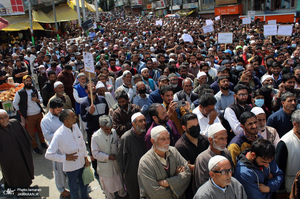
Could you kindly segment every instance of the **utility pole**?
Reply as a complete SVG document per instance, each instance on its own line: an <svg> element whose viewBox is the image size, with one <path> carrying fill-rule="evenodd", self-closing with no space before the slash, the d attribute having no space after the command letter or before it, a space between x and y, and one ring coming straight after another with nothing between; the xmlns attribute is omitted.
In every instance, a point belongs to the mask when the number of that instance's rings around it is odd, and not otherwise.
<svg viewBox="0 0 300 199"><path fill-rule="evenodd" d="M173 0L171 0L171 14L173 14Z"/></svg>
<svg viewBox="0 0 300 199"><path fill-rule="evenodd" d="M52 0L53 8L53 13L55 21L55 24L57 37L58 43L60 39L58 32L58 27L56 13L54 0Z"/></svg>
<svg viewBox="0 0 300 199"><path fill-rule="evenodd" d="M80 28L81 26L81 17L80 13L79 0L76 0L76 7L78 18L78 24Z"/></svg>
<svg viewBox="0 0 300 199"><path fill-rule="evenodd" d="M83 21L86 21L87 19L85 9L85 1L83 0L81 0L82 9L83 17Z"/></svg>
<svg viewBox="0 0 300 199"><path fill-rule="evenodd" d="M35 44L33 30L32 14L31 4L31 0L28 0L28 4L29 14L30 26L30 30L33 47Z"/></svg>

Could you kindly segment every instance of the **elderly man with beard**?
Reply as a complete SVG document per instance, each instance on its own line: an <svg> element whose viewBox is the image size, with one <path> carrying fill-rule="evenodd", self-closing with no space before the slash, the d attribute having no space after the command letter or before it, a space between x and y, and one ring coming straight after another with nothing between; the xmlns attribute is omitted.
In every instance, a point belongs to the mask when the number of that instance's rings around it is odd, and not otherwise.
<svg viewBox="0 0 300 199"><path fill-rule="evenodd" d="M144 138L146 131L146 117L139 112L136 113L131 116L132 128L124 133L124 135L120 138L118 150L116 156L120 171L123 177L125 187L126 187L128 194L130 198L138 198L140 197L138 181L137 174L138 167L140 159L147 151L145 143Z"/></svg>
<svg viewBox="0 0 300 199"><path fill-rule="evenodd" d="M151 142L153 146L140 160L138 170L138 178L140 189L140 198L185 198L184 193L189 184L191 176L191 173L187 162L174 147L170 147L170 135L168 131L164 126L158 125L151 130Z"/></svg>
<svg viewBox="0 0 300 199"><path fill-rule="evenodd" d="M186 113L181 119L182 127L185 132L180 139L176 142L175 147L187 162L192 173L194 171L195 161L198 155L204 151L209 145L209 143L206 136L200 135L200 128L197 117L198 116L193 113ZM192 176L192 179L189 184L189 186L186 191L185 194L187 199L193 198L192 184L193 178Z"/></svg>
<svg viewBox="0 0 300 199"><path fill-rule="evenodd" d="M260 137L258 140L254 142L249 150L244 151L237 157L238 161L235 172L235 176L238 181L242 184L246 192L249 199L267 199L271 198L272 193L277 191L283 181L284 177L283 173L277 165L274 160L275 154L275 148L271 142Z"/></svg>
<svg viewBox="0 0 300 199"><path fill-rule="evenodd" d="M113 107L113 104L114 106L116 104L116 100L115 100L110 92L106 92L106 88L104 84L100 81L99 80L96 86L96 91L98 96L102 96L106 98L105 99L108 105L109 109Z"/></svg>
<svg viewBox="0 0 300 199"><path fill-rule="evenodd" d="M42 109L40 104L42 101L42 99L40 95L36 89L32 86L32 80L31 76L27 75L23 76L24 88L21 89L17 92L13 101L13 105L18 114L25 119L26 124L28 133L29 133L33 140L32 140L31 144L34 152L41 155L42 153L37 144L35 138L35 132L37 131L40 143L41 143L41 147L42 147L46 149L48 147L45 141L41 128L40 123L43 117L43 109Z"/></svg>
<svg viewBox="0 0 300 199"><path fill-rule="evenodd" d="M232 198L247 199L246 193L241 183L239 183L236 179L232 177L233 169L232 165L231 165L229 160L225 157L220 155L216 155L209 160L208 167L210 179L206 183L200 187L195 195L194 199L213 198L211 199L228 198Z"/></svg>
<svg viewBox="0 0 300 199"><path fill-rule="evenodd" d="M54 83L54 87L55 95L54 95L50 98L48 103L47 106L47 111L49 111L50 105L50 101L53 99L58 99L56 98L62 99L63 103L63 109L73 109L72 107L72 103L70 98L69 97L64 91L64 86L62 82L58 81Z"/></svg>
<svg viewBox="0 0 300 199"><path fill-rule="evenodd" d="M166 108L162 104L154 103L148 108L149 115L153 120L153 121L145 136L145 140L147 149L148 150L152 147L151 136L151 130L156 126L161 125L165 127L168 131L170 134L170 144L171 146L175 146L175 144L180 137L180 134L173 121L169 119L169 117Z"/></svg>
<svg viewBox="0 0 300 199"><path fill-rule="evenodd" d="M234 169L234 165L231 159L231 157L230 153L226 147L227 143L227 132L225 128L223 127L221 123L216 123L212 125L211 125L208 130L208 140L210 144L208 148L206 150L199 154L195 161L193 184L193 189L194 193L206 182L208 181L210 176L209 174L210 170L208 168L208 163L211 158L217 155L220 155L225 157L229 160L232 167Z"/></svg>
<svg viewBox="0 0 300 199"><path fill-rule="evenodd" d="M34 169L31 148L31 144L32 138L21 124L20 122L15 119L9 119L9 116L5 110L0 109L0 138L1 142L0 147L1 147L0 154L0 164L1 172L3 176L5 188L15 188L20 187L25 188L29 188L34 178Z"/></svg>
<svg viewBox="0 0 300 199"><path fill-rule="evenodd" d="M252 108L251 112L255 114L257 118L257 120L258 134L259 134L265 139L270 141L275 147L275 149L277 145L280 140L279 135L277 132L278 131L274 128L269 126L266 126L266 115L263 109L259 107L255 107L253 108Z"/></svg>
<svg viewBox="0 0 300 199"><path fill-rule="evenodd" d="M152 91L156 90L158 88L156 84L153 79L149 78L149 72L148 68L144 68L141 70L141 74L143 78L143 82L150 87Z"/></svg>
<svg viewBox="0 0 300 199"><path fill-rule="evenodd" d="M91 138L94 132L98 130L99 126L99 117L103 115L108 115L108 113L109 109L106 101L104 97L96 95L96 89L94 83L90 83L88 83L85 87L85 92L89 93L88 94L88 97L81 103L80 107L81 113L81 117L84 123L85 121L86 123L86 127L88 146L89 144L89 148L91 151ZM97 171L97 161L92 157L91 157L94 170ZM91 94L90 88L90 84L91 84L92 89L92 93ZM95 176L98 177L97 173L95 171ZM92 105L92 101L93 99L93 103Z"/></svg>

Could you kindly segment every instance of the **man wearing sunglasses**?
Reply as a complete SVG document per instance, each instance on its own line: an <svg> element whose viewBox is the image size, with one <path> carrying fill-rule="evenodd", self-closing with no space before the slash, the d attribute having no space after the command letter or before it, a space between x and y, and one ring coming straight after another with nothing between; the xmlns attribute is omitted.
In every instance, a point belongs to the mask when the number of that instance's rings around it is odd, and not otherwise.
<svg viewBox="0 0 300 199"><path fill-rule="evenodd" d="M275 154L275 148L271 142L260 137L257 141L253 142L250 150L245 150L237 157L238 161L235 172L235 176L238 181L243 185L249 199L267 199L271 197L272 193L277 191L284 179L283 173L275 162L274 160Z"/></svg>
<svg viewBox="0 0 300 199"><path fill-rule="evenodd" d="M242 185L236 179L232 177L233 169L231 165L229 160L225 157L221 155L216 155L210 159L208 165L209 172L210 178L207 182L200 187L193 199L210 198L216 199L221 198L233 198L246 199L247 197L246 193Z"/></svg>

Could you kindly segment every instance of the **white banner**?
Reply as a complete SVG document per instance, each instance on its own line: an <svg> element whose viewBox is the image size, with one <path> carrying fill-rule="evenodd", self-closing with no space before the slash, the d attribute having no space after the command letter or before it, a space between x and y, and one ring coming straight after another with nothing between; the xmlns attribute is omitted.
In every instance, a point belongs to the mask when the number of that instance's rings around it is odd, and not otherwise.
<svg viewBox="0 0 300 199"><path fill-rule="evenodd" d="M204 34L214 31L214 28L212 24L209 24L211 25L203 26L203 30Z"/></svg>
<svg viewBox="0 0 300 199"><path fill-rule="evenodd" d="M83 53L83 57L85 70L86 72L95 73L94 66L94 62L92 53L84 52Z"/></svg>
<svg viewBox="0 0 300 199"><path fill-rule="evenodd" d="M267 36L273 35L277 35L277 25L264 25L264 35Z"/></svg>
<svg viewBox="0 0 300 199"><path fill-rule="evenodd" d="M233 33L218 33L218 43L223 44L233 43Z"/></svg>
<svg viewBox="0 0 300 199"><path fill-rule="evenodd" d="M293 27L292 25L280 25L278 28L278 35L281 36L290 36L292 35Z"/></svg>

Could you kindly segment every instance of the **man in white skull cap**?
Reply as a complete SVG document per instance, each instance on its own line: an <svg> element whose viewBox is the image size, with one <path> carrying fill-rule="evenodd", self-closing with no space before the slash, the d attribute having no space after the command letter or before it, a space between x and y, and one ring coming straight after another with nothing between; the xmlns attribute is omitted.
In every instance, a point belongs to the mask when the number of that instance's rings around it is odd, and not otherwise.
<svg viewBox="0 0 300 199"><path fill-rule="evenodd" d="M243 187L236 179L232 177L233 169L232 165L231 165L229 160L225 157L221 155L216 155L209 160L208 166L210 178L206 183L199 188L193 199L213 198L211 199L226 198L232 198L247 199L246 193Z"/></svg>
<svg viewBox="0 0 300 199"><path fill-rule="evenodd" d="M141 159L139 163L138 174L138 178L140 190L140 198L186 198L184 193L189 184L191 176L191 173L188 166L188 162L180 155L176 148L170 146L170 137L169 133L165 127L158 125L151 130L151 141L153 146Z"/></svg>
<svg viewBox="0 0 300 199"><path fill-rule="evenodd" d="M227 143L227 139L228 135L226 130L221 123L213 123L208 129L208 140L210 144L208 148L204 151L198 155L195 162L193 184L193 188L194 194L198 189L198 188L208 181L210 176L209 174L210 170L208 168L208 163L211 158L217 155L220 155L226 157L230 162L233 168L235 166L232 162L231 154L230 153L226 147Z"/></svg>
<svg viewBox="0 0 300 199"><path fill-rule="evenodd" d="M110 92L106 92L106 88L104 84L100 81L99 80L96 86L96 91L98 96L102 96L105 97L106 101L108 105L109 109L113 107L112 106L116 104L116 100L115 100Z"/></svg>

